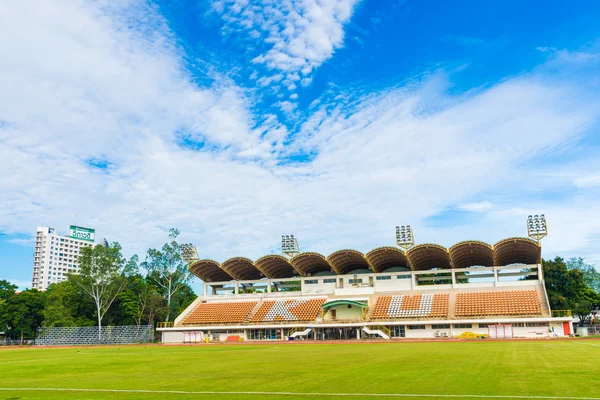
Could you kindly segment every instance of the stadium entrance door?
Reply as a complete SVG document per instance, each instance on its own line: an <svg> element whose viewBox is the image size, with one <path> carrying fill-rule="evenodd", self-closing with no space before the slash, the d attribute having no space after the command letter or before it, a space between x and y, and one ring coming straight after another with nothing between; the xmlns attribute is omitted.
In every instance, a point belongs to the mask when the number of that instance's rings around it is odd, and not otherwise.
<svg viewBox="0 0 600 400"><path fill-rule="evenodd" d="M316 328L316 340L348 340L357 339L357 331L360 328L352 327L337 327L333 328Z"/></svg>

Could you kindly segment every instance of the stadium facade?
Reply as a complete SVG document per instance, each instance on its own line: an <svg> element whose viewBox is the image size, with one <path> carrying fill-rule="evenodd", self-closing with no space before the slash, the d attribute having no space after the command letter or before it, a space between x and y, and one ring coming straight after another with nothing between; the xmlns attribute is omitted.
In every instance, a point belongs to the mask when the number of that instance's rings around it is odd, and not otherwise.
<svg viewBox="0 0 600 400"><path fill-rule="evenodd" d="M241 257L232 258L222 263L210 260L191 260L189 270L204 282L204 291L171 325L159 327L164 343L237 340L264 341L296 339L325 340L359 340L369 338L397 339L406 338L442 340L470 333L498 338L538 338L568 336L573 330L570 312L550 309L541 263L541 248L538 241L527 238L509 238L492 245L478 241L463 241L449 248L433 244L421 244L404 251L396 247L379 247L365 254L355 250L339 250L327 257L313 252L300 253L290 258L279 255L267 255L255 261Z"/></svg>

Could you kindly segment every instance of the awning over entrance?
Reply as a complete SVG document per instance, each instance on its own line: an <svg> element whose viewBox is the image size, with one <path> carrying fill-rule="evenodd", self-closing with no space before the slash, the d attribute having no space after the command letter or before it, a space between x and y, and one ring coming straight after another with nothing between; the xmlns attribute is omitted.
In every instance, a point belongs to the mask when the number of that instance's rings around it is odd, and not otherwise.
<svg viewBox="0 0 600 400"><path fill-rule="evenodd" d="M366 308L367 304L362 302L351 300L335 300L323 304L322 309L326 311L337 306L344 305L349 305L356 306L362 308Z"/></svg>

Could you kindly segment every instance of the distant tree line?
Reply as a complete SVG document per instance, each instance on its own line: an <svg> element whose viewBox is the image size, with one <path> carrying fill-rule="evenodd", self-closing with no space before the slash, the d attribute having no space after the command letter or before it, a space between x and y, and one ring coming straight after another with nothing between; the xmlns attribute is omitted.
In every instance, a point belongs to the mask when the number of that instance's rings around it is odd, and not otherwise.
<svg viewBox="0 0 600 400"><path fill-rule="evenodd" d="M162 248L148 250L144 261L140 263L136 255L127 261L122 255L119 243L113 243L106 247L101 245L83 248L79 260L80 274L72 274L63 282L51 284L45 292L31 289L17 293L17 287L6 280L0 280L0 331L13 340L33 340L39 328L45 327L98 326L99 330L104 325L133 325L154 324L159 321L169 321L184 310L197 297L189 285L191 276L181 255L181 247L177 240L179 230L171 229L168 242Z"/></svg>
<svg viewBox="0 0 600 400"><path fill-rule="evenodd" d="M592 311L600 309L600 273L593 265L585 263L583 258L572 258L567 261L559 257L552 260L542 260L545 284L550 304L551 310L572 310L575 315L579 317L581 323L586 324L592 322Z"/></svg>

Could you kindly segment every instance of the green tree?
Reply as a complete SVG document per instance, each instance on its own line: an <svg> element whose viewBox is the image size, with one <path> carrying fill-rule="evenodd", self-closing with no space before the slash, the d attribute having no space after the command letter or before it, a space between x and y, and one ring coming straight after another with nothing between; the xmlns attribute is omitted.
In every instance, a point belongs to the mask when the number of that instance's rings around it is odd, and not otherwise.
<svg viewBox="0 0 600 400"><path fill-rule="evenodd" d="M600 273L593 264L586 264L584 258L580 257L573 257L568 260L566 264L569 270L577 270L581 271L583 275L583 279L587 286L595 291L595 292L600 293Z"/></svg>
<svg viewBox="0 0 600 400"><path fill-rule="evenodd" d="M23 291L5 300L4 306L0 311L0 319L10 328L9 335L12 339L21 338L21 345L24 339L34 339L37 329L42 325L45 300L44 299L44 293L33 289Z"/></svg>
<svg viewBox="0 0 600 400"><path fill-rule="evenodd" d="M46 292L46 303L43 312L44 319L43 324L46 327L63 327L76 326L75 321L75 317L73 311L69 306L69 293L67 285L67 281L55 284L51 284Z"/></svg>
<svg viewBox="0 0 600 400"><path fill-rule="evenodd" d="M0 299L4 300L8 300L10 297L14 296L18 287L17 286L10 283L9 281L5 280L0 280Z"/></svg>
<svg viewBox="0 0 600 400"><path fill-rule="evenodd" d="M173 294L171 308L174 311L175 315L180 315L197 297L193 290L189 285L185 284L180 287L178 291Z"/></svg>
<svg viewBox="0 0 600 400"><path fill-rule="evenodd" d="M569 270L564 259L557 257L553 260L542 260L544 274L544 278L551 308L556 310L567 309L574 309L578 301L580 292L587 287L584 282L582 272L578 270Z"/></svg>
<svg viewBox="0 0 600 400"><path fill-rule="evenodd" d="M577 315L582 324L588 324L592 318L591 311L600 306L600 294L588 287L585 287L579 292L578 297L575 303L573 308L573 312Z"/></svg>
<svg viewBox="0 0 600 400"><path fill-rule="evenodd" d="M191 276L186 264L181 255L181 246L176 240L180 232L176 229L170 229L169 234L171 241L166 243L160 250L156 249L149 249L147 253L146 258L142 265L148 272L148 276L156 285L165 300L167 307L167 313L165 319L168 322L173 311L172 302L173 295L190 282Z"/></svg>
<svg viewBox="0 0 600 400"><path fill-rule="evenodd" d="M98 326L98 335L100 341L101 335L102 320L119 294L123 291L128 282L127 277L131 272L137 269L136 261L134 257L127 263L121 253L121 246L117 243L113 243L107 247L100 245L93 247L87 247L82 249L79 259L80 271L79 275L70 275L69 279L76 283L86 295L90 297L94 302Z"/></svg>

